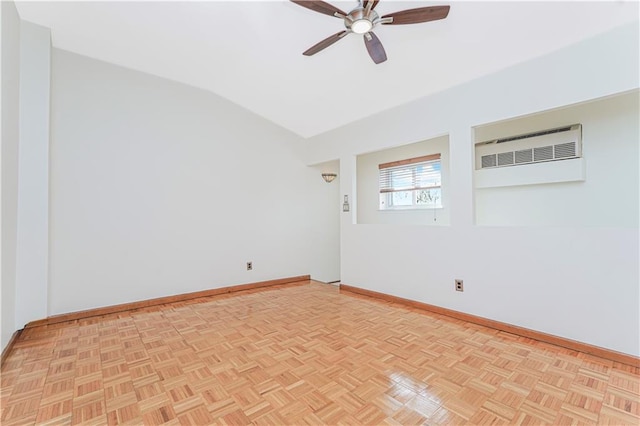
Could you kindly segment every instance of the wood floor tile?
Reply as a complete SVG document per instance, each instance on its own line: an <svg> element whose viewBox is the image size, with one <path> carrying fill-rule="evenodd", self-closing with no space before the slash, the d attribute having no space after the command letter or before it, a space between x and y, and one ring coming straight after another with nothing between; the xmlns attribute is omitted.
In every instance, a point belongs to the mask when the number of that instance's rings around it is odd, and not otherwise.
<svg viewBox="0 0 640 426"><path fill-rule="evenodd" d="M0 374L0 424L5 425L41 424L45 425L188 424L194 425L373 424L405 425L422 424L585 424L640 425L640 369L487 328L350 293L340 293L336 287L311 282L305 285L287 286L198 299L27 329L20 335Z"/></svg>

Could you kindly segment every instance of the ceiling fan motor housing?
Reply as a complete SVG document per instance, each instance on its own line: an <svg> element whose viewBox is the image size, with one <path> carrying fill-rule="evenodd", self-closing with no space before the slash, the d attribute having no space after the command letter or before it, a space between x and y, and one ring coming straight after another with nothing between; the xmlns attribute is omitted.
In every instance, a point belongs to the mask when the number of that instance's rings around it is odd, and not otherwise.
<svg viewBox="0 0 640 426"><path fill-rule="evenodd" d="M365 7L358 7L352 11L344 18L344 24L347 29L355 33L362 34L367 32L373 28L379 16L375 10L371 10L367 13Z"/></svg>

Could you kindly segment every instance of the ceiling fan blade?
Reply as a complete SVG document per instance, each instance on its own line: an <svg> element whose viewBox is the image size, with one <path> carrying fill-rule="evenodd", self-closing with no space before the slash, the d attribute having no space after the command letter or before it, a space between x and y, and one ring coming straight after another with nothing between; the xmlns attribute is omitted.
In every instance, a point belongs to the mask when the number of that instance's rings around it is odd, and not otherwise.
<svg viewBox="0 0 640 426"><path fill-rule="evenodd" d="M325 14L331 16L335 16L336 12L337 13L345 17L346 13L334 6L330 4L323 1L305 0L289 0L292 2L301 6L317 12Z"/></svg>
<svg viewBox="0 0 640 426"><path fill-rule="evenodd" d="M382 19L387 18L393 18L393 22L382 22L387 25L410 24L419 23L443 19L446 18L449 12L450 6L435 6L412 9L400 11L383 16Z"/></svg>
<svg viewBox="0 0 640 426"><path fill-rule="evenodd" d="M373 3L371 7L371 9L375 9L379 2L379 0L364 0L363 5L366 8L368 4L369 3Z"/></svg>
<svg viewBox="0 0 640 426"><path fill-rule="evenodd" d="M372 32L367 32L369 33L364 34L364 38L365 44L369 54L373 61L377 64L381 63L387 60L386 53L380 41L376 35Z"/></svg>
<svg viewBox="0 0 640 426"><path fill-rule="evenodd" d="M303 55L310 56L315 54L328 47L336 42L345 36L349 31L344 30L330 36L316 44L304 52L303 51Z"/></svg>

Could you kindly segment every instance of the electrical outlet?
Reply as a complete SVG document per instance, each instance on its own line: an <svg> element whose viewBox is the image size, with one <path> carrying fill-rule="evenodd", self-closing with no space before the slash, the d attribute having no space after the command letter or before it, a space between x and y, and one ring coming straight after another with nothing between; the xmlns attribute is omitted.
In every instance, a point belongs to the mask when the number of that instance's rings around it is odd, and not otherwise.
<svg viewBox="0 0 640 426"><path fill-rule="evenodd" d="M248 271L252 270L252 263L251 261L246 263L246 268Z"/></svg>
<svg viewBox="0 0 640 426"><path fill-rule="evenodd" d="M461 292L465 291L464 290L463 284L463 280L459 279L456 279L455 282L455 290Z"/></svg>

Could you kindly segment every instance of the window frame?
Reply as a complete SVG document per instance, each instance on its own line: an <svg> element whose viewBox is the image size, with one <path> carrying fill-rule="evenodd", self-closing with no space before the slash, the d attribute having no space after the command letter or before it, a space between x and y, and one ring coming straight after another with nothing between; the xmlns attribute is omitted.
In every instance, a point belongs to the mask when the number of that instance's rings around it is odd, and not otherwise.
<svg viewBox="0 0 640 426"><path fill-rule="evenodd" d="M378 211L426 210L439 209L443 208L442 199L442 157L441 153L428 155L384 163L378 165L379 175L378 185L379 203ZM419 191L430 191L437 188L438 195L436 199L431 203L420 205L417 200ZM394 193L410 193L412 203L409 205L393 205L392 201ZM411 185L401 187L400 186L394 187L393 176L394 172L398 172L406 178L411 179ZM437 184L433 185L426 185L422 182L434 179L436 179ZM420 170L421 167L426 167L432 170Z"/></svg>

